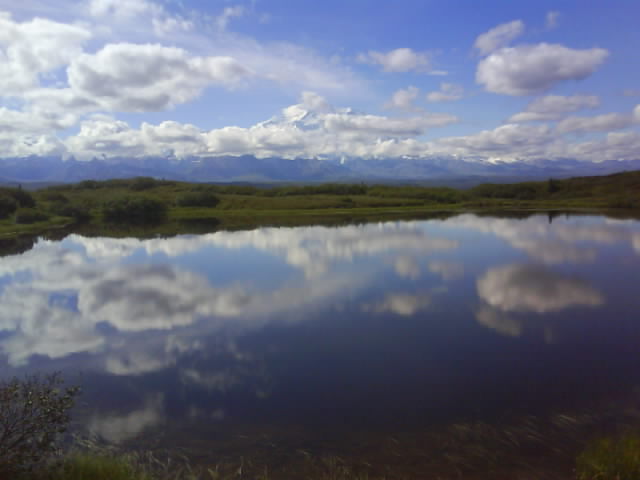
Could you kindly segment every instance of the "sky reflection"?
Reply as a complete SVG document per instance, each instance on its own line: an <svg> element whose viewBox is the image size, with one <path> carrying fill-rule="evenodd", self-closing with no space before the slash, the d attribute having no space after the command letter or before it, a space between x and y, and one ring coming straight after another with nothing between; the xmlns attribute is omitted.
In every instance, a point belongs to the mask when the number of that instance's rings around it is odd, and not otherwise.
<svg viewBox="0 0 640 480"><path fill-rule="evenodd" d="M423 419L440 410L464 410L464 395L485 395L488 408L497 408L508 399L494 389L496 379L529 374L528 383L545 385L550 399L564 392L561 381L554 385L549 375L566 376L579 394L609 387L579 382L575 366L594 367L593 377L640 358L618 353L632 342L640 341L636 319L640 301L634 291L640 279L640 223L587 216L550 218L540 214L525 219L482 217L464 214L444 220L381 223L341 227L272 228L147 240L70 236L59 242L39 240L29 252L0 259L0 374L42 369L87 372L89 402L88 429L110 441L126 441L172 417L186 424L199 418L213 424L241 419L317 416L332 420L322 403L328 394L345 412L358 406L358 418L379 418L403 411ZM511 379L510 403L525 383ZM608 360L597 367L594 350ZM553 369L542 371L535 362Z"/></svg>

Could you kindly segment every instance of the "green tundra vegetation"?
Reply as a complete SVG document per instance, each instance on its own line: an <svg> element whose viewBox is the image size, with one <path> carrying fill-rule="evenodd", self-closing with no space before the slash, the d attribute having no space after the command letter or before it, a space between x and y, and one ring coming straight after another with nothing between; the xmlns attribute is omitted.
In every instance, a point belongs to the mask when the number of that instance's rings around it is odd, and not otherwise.
<svg viewBox="0 0 640 480"><path fill-rule="evenodd" d="M90 231L111 231L153 225L162 233L167 224L174 224L170 230L178 233L181 227L176 227L175 222L200 221L229 228L269 225L288 225L319 222L325 219L387 217L402 215L407 216L430 212L530 210L597 210L640 211L640 170L599 177L588 177L509 184L484 184L468 189L406 185L345 184L293 185L262 187L243 185L200 184L162 180L146 177L100 181L88 180L73 184L53 186L32 192L16 188L0 188L0 237L26 233L38 233L57 227L67 226L76 228L82 225Z"/></svg>

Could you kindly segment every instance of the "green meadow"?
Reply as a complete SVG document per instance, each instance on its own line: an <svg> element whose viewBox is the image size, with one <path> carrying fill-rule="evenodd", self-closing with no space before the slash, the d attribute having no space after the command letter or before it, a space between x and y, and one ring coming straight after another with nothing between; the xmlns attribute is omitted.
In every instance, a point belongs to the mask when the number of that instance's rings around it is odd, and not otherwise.
<svg viewBox="0 0 640 480"><path fill-rule="evenodd" d="M0 239L26 234L37 234L64 228L93 234L132 235L143 232L170 234L209 231L216 228L246 228L265 225L296 225L390 218L409 218L434 212L540 210L640 212L640 170L599 177L588 177L507 184L484 184L468 189L457 189L444 187L399 186L364 184L347 184L293 185L266 187L201 184L161 180L144 177L103 181L87 181L50 187L30 192L17 188L0 188Z"/></svg>

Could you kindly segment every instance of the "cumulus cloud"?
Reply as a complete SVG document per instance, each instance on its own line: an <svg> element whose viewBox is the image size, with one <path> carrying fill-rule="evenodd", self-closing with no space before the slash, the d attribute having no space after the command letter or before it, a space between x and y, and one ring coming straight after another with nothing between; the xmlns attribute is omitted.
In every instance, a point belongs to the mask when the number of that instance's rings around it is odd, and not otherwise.
<svg viewBox="0 0 640 480"><path fill-rule="evenodd" d="M518 123L534 121L551 121L560 119L570 113L585 109L597 108L600 104L599 97L592 95L575 95L571 96L550 95L537 98L528 105L524 111L512 116L508 121L512 123Z"/></svg>
<svg viewBox="0 0 640 480"><path fill-rule="evenodd" d="M474 46L482 55L486 55L509 44L516 38L520 36L524 33L525 27L524 23L520 20L517 20L499 25L488 31L478 36L475 42Z"/></svg>
<svg viewBox="0 0 640 480"><path fill-rule="evenodd" d="M307 157L320 157L328 155L350 155L368 157L426 152L429 146L409 138L424 134L427 130L457 122L457 116L441 113L424 113L407 117L396 117L356 113L350 110L332 107L322 96L312 92L303 92L300 103L284 108L280 115L247 128L237 127L225 127L208 131L200 131L196 126L166 121L157 126L145 123L138 129L130 128L128 124L102 115L92 117L82 122L78 133L65 140L69 153L80 159L107 156L127 156L172 155L176 157L218 155L241 155L248 154L260 157L280 156L288 158Z"/></svg>
<svg viewBox="0 0 640 480"><path fill-rule="evenodd" d="M166 109L191 100L198 96L207 86L213 85L236 86L245 78L250 75L250 71L232 57L203 57L191 56L183 49L155 44L122 44L109 44L95 54L82 54L74 59L68 69L69 84L74 92L99 104L107 110L118 111L156 111Z"/></svg>
<svg viewBox="0 0 640 480"><path fill-rule="evenodd" d="M418 136L423 134L428 128L442 126L457 122L457 118L449 114L428 114L417 117L409 118L392 118L374 115L362 115L342 114L339 113L335 114L328 114L324 119L326 128L331 131L350 132L364 132L378 136L386 137L409 136Z"/></svg>
<svg viewBox="0 0 640 480"><path fill-rule="evenodd" d="M82 26L62 23L40 18L21 23L12 20L11 15L0 13L0 90L3 95L21 95L25 92L39 85L41 76L67 64L81 53L84 45L88 42L92 35L90 31Z"/></svg>
<svg viewBox="0 0 640 480"><path fill-rule="evenodd" d="M393 93L391 99L385 104L385 108L390 109L396 109L406 111L420 111L421 109L414 104L420 93L419 88L412 86L410 86L405 89L400 89Z"/></svg>
<svg viewBox="0 0 640 480"><path fill-rule="evenodd" d="M461 99L464 94L464 90L462 86L456 84L444 82L440 84L440 91L435 91L429 92L426 97L428 102L441 102L456 101Z"/></svg>
<svg viewBox="0 0 640 480"><path fill-rule="evenodd" d="M477 288L479 297L490 306L505 312L525 312L544 313L553 312L576 306L596 307L604 304L604 298L598 291L580 279L563 275L539 266L514 264L490 269L477 282Z"/></svg>
<svg viewBox="0 0 640 480"><path fill-rule="evenodd" d="M417 52L410 48L399 48L388 52L372 51L358 55L357 60L362 63L381 66L384 72L407 72L411 71L424 72L428 72L432 70L429 54L422 52Z"/></svg>
<svg viewBox="0 0 640 480"><path fill-rule="evenodd" d="M606 132L626 128L632 125L635 120L632 114L611 113L590 117L569 117L558 123L557 128L558 132L562 133L579 132Z"/></svg>
<svg viewBox="0 0 640 480"><path fill-rule="evenodd" d="M483 86L490 92L511 95L531 95L546 91L556 84L564 81L584 79L596 71L608 56L608 51L601 48L581 49L572 49L562 45L542 43L535 45L523 45L499 49L479 62L476 74L476 81Z"/></svg>
<svg viewBox="0 0 640 480"><path fill-rule="evenodd" d="M513 158L525 158L529 157L538 158L542 157L549 151L549 145L558 140L548 125L536 125L506 124L491 130L486 130L469 136L441 138L435 144L452 153L464 156L471 155L484 155L491 159L499 160Z"/></svg>

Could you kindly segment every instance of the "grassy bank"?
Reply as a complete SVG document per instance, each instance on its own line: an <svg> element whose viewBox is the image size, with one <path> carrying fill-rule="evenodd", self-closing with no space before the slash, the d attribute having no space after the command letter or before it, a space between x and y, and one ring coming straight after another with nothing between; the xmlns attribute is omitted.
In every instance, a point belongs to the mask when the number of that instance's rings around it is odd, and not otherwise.
<svg viewBox="0 0 640 480"><path fill-rule="evenodd" d="M632 216L640 213L640 172L627 172L603 177L590 177L511 184L485 184L466 190L443 187L427 187L350 184L334 184L264 188L232 185L208 185L140 178L103 181L86 181L76 184L51 187L29 193L16 189L0 189L0 239L27 234L36 234L57 229L82 226L88 231L108 233L143 228L160 234L185 232L199 222L199 229L211 231L216 228L243 228L266 225L297 225L315 223L339 223L356 219L405 218L437 212L528 210L603 211L629 212Z"/></svg>

